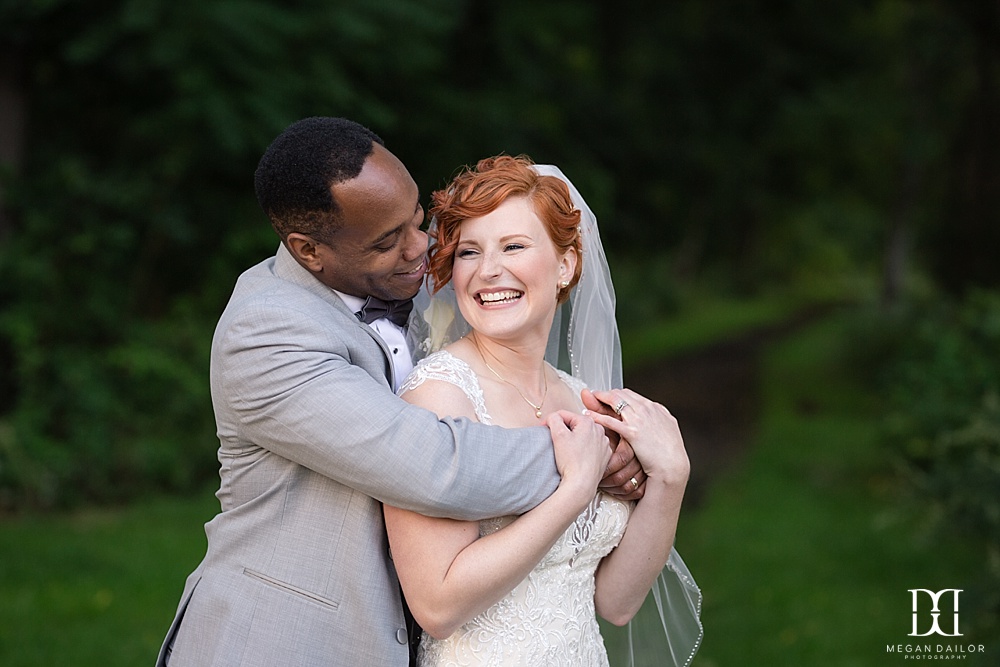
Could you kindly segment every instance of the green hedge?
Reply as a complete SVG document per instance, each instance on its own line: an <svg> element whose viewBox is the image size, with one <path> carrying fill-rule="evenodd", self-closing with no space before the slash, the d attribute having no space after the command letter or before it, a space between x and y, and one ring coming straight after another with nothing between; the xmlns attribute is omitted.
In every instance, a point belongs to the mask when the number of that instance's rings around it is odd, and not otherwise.
<svg viewBox="0 0 1000 667"><path fill-rule="evenodd" d="M885 385L891 409L884 431L885 440L893 450L911 495L928 519L928 527L943 540L961 534L983 545L983 565L980 577L966 594L976 609L979 632L996 632L1000 598L1000 293L978 291L957 302L942 300L913 309L898 321L895 350L889 355Z"/></svg>

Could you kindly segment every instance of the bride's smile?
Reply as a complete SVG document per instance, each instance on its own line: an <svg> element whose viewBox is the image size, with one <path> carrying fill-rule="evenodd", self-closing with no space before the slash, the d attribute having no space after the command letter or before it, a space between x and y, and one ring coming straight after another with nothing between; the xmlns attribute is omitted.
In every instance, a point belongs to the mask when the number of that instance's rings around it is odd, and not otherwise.
<svg viewBox="0 0 1000 667"><path fill-rule="evenodd" d="M529 200L523 197L513 197L488 214L463 221L456 250L453 272L453 282L462 314L473 328L488 336L507 337L535 330L547 332L554 314L559 283L572 274L576 259L575 252L560 254Z"/></svg>
<svg viewBox="0 0 1000 667"><path fill-rule="evenodd" d="M475 295L475 299L482 305L494 305L512 303L521 298L524 293L518 290L502 290L498 291L483 291Z"/></svg>

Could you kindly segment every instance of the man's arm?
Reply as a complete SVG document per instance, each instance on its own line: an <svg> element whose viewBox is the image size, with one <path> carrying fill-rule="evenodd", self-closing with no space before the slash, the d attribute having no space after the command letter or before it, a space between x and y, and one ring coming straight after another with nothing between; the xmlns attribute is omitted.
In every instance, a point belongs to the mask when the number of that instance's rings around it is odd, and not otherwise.
<svg viewBox="0 0 1000 667"><path fill-rule="evenodd" d="M224 394L224 400L216 402L220 418L220 437L254 444L384 502L429 515L473 520L527 511L553 492L558 483L549 431L543 427L510 430L473 423L465 419L438 419L433 413L405 403L366 370L347 361L353 352L352 334L359 349L372 344L363 331L337 326L330 327L291 308L284 311L269 303L269 307L226 323L213 351L213 394ZM228 420L232 433L222 426Z"/></svg>

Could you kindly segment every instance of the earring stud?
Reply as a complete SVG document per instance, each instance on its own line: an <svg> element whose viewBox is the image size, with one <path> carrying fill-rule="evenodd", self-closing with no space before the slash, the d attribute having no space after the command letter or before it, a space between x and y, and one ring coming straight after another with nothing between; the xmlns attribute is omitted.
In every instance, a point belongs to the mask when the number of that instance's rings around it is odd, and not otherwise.
<svg viewBox="0 0 1000 667"><path fill-rule="evenodd" d="M569 281L565 281L565 280L561 282L560 285L563 288L565 288L569 286Z"/></svg>

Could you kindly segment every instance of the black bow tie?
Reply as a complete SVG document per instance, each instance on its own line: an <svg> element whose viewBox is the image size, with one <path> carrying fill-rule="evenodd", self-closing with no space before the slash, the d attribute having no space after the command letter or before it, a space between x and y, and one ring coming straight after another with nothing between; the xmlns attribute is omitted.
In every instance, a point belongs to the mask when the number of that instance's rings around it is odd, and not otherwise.
<svg viewBox="0 0 1000 667"><path fill-rule="evenodd" d="M400 300L395 300L387 302L375 297L368 297L361 309L354 314L361 321L367 324L382 318L388 319L398 326L405 327L413 305L412 299Z"/></svg>

